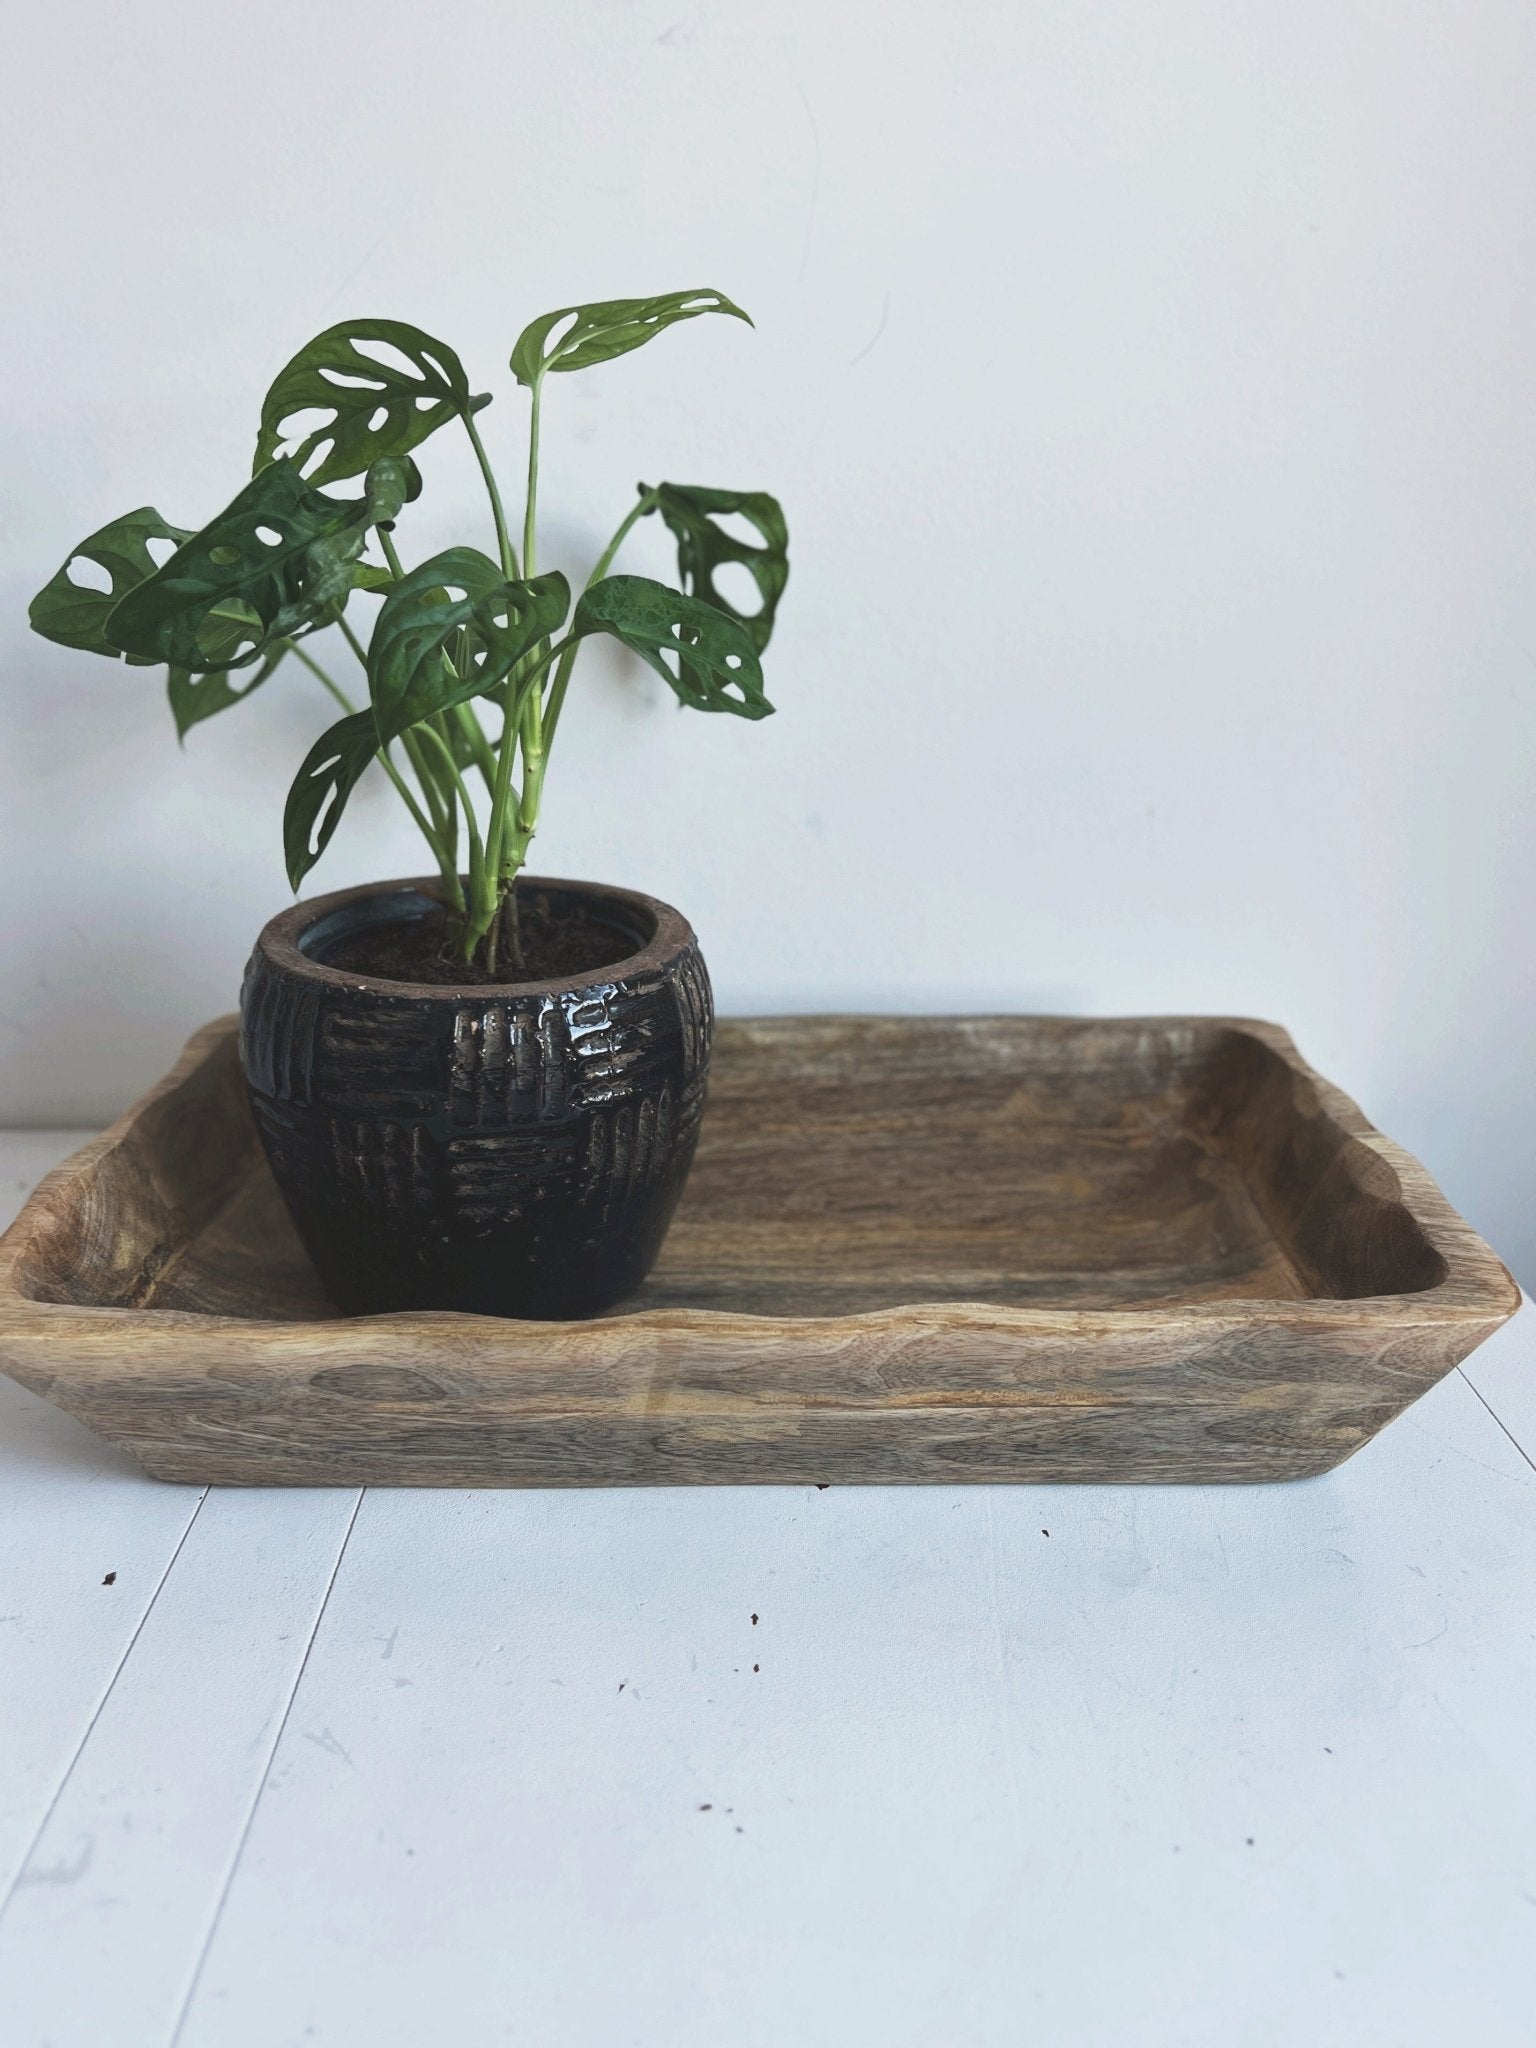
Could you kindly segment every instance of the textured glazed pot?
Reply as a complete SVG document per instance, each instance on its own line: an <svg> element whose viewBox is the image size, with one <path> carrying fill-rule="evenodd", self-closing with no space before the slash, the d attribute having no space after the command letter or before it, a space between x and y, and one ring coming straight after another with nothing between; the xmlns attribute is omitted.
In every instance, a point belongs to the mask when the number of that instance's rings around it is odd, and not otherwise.
<svg viewBox="0 0 1536 2048"><path fill-rule="evenodd" d="M706 1083L713 1017L709 980L690 925L675 909L636 892L578 882L521 878L520 895L545 895L556 914L567 904L612 927L626 950L614 964L558 981L458 988L378 979L326 965L326 952L360 929L425 915L437 907L428 880L388 882L308 900L277 917L261 932L242 987L241 1056L258 1127L278 1185L330 1297L347 1313L435 1308L557 1320L596 1313L638 1288L657 1255L692 1160Z"/></svg>

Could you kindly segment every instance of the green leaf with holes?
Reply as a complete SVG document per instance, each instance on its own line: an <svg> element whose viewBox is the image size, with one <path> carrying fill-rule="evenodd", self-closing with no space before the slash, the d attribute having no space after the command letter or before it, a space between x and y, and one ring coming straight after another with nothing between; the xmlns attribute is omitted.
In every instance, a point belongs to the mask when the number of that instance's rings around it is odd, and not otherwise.
<svg viewBox="0 0 1536 2048"><path fill-rule="evenodd" d="M605 633L620 640L662 676L685 705L705 711L727 712L754 720L769 716L773 709L763 692L760 662L751 638L741 622L713 606L650 579L615 575L592 586L579 601L571 628L575 634Z"/></svg>
<svg viewBox="0 0 1536 2048"><path fill-rule="evenodd" d="M679 578L685 591L740 620L760 655L771 637L776 610L789 576L787 526L778 500L763 492L732 492L703 487L664 483L656 487L651 510L659 512L677 541ZM727 564L739 564L749 571L760 595L757 610L745 613L717 588L715 573ZM718 522L731 515L746 520L760 537L756 544L747 542Z"/></svg>
<svg viewBox="0 0 1536 2048"><path fill-rule="evenodd" d="M184 744L187 733L197 724L244 701L270 677L290 649L285 640L269 652L260 668L239 687L234 684L227 669L195 675L186 670L173 667L167 671L167 693L179 740Z"/></svg>
<svg viewBox="0 0 1536 2048"><path fill-rule="evenodd" d="M506 581L497 565L476 549L454 548L429 559L397 582L380 609L369 647L369 683L381 745L424 719L500 686L523 657L562 626L570 606L569 584L558 572L523 581Z"/></svg>
<svg viewBox="0 0 1536 2048"><path fill-rule="evenodd" d="M308 597L316 609L333 607L338 614L355 587L376 592L392 589L395 579L388 567L363 562L357 558L369 527L383 525L392 526L404 504L420 496L421 475L413 459L385 456L375 461L367 471L362 501L335 501L346 504L353 517L337 531L317 539L310 551Z"/></svg>
<svg viewBox="0 0 1536 2048"><path fill-rule="evenodd" d="M109 523L77 545L60 569L34 598L29 609L30 625L42 636L58 644L122 661L125 652L105 635L105 623L119 600L158 573L148 543L159 539L180 546L192 537L187 530L171 526L153 507L144 507ZM69 570L81 559L92 562L110 578L110 590L98 590L73 580ZM126 659L134 665L153 664L159 656L127 654Z"/></svg>
<svg viewBox="0 0 1536 2048"><path fill-rule="evenodd" d="M292 438L291 459L301 471L321 456L308 478L317 487L364 473L382 457L404 457L450 419L467 416L490 401L488 396L472 397L462 363L452 348L406 323L382 319L342 321L311 341L279 373L264 401L254 463L257 472L274 459L286 440ZM292 437L285 434L284 426L301 414L308 416ZM369 342L395 353L385 358L365 352Z"/></svg>
<svg viewBox="0 0 1536 2048"><path fill-rule="evenodd" d="M708 288L634 299L626 299L561 308L530 323L519 338L509 363L519 382L530 387L548 373L575 371L606 361L638 348L672 325L709 313L725 314L752 324L748 315L717 291Z"/></svg>
<svg viewBox="0 0 1536 2048"><path fill-rule="evenodd" d="M262 658L274 639L299 636L333 621L366 566L357 562L371 525L396 516L410 482L404 464L390 459L375 466L362 500L335 500L313 490L290 461L281 458L260 472L215 520L187 540L163 566L115 603L103 628L108 641L133 658L165 662L194 673L249 665Z"/></svg>
<svg viewBox="0 0 1536 2048"><path fill-rule="evenodd" d="M379 749L372 711L366 710L345 716L324 733L306 757L293 782L286 803L283 827L286 868L291 885L296 892L329 843L354 787Z"/></svg>

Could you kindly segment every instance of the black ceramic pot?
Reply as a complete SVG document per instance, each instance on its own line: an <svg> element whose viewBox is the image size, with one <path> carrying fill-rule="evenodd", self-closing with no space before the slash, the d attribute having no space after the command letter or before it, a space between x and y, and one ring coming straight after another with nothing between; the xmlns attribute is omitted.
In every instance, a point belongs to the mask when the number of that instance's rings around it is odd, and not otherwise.
<svg viewBox="0 0 1536 2048"><path fill-rule="evenodd" d="M521 878L520 897L539 892L554 912L577 907L613 929L625 957L597 970L550 982L455 988L372 978L325 964L327 952L362 928L425 916L437 907L428 881L389 882L309 900L276 917L259 937L242 989L241 1056L261 1136L278 1185L330 1297L346 1313L432 1308L550 1319L591 1315L637 1289L657 1255L692 1160L706 1082L713 1019L709 980L690 925L671 907L638 893L585 883Z"/></svg>

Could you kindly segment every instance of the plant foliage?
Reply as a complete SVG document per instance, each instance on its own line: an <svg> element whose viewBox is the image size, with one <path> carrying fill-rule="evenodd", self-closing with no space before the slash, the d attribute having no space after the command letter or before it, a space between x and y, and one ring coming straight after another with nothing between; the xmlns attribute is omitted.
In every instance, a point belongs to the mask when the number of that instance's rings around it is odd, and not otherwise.
<svg viewBox="0 0 1536 2048"><path fill-rule="evenodd" d="M704 487L662 483L653 492L654 506L676 539L679 577L685 592L741 620L759 654L771 638L776 608L788 581L787 528L779 501L765 492L731 492ZM716 587L716 574L724 565L744 566L756 584L759 602L754 612L742 612ZM733 515L751 524L760 537L757 543L746 542L722 524L723 518Z"/></svg>
<svg viewBox="0 0 1536 2048"><path fill-rule="evenodd" d="M157 564L148 545L157 540L180 546L192 537L186 530L169 525L153 507L145 507L116 519L81 541L29 606L29 622L35 631L58 644L120 660L125 652L106 635L106 622L118 602L156 574ZM107 574L111 587L104 591L71 575L72 568L83 559ZM127 655L129 662L154 664L160 657Z"/></svg>
<svg viewBox="0 0 1536 2048"><path fill-rule="evenodd" d="M664 483L641 491L575 598L563 573L535 573L542 395L545 379L611 361L708 312L751 321L720 292L705 289L563 307L526 326L511 355L512 374L531 396L520 566L496 476L475 420L490 398L474 395L457 353L415 326L383 319L341 321L304 346L276 376L261 410L252 479L199 531L172 526L149 506L122 516L83 539L31 604L31 624L54 643L136 665L164 664L177 737L251 697L290 655L322 684L344 712L309 749L288 794L283 829L285 864L295 890L327 848L359 780L377 762L427 839L460 930L461 954L495 972L506 899L537 827L548 757L581 644L596 634L614 639L662 677L685 707L757 720L770 714L760 667L788 576L788 537L779 503L767 494ZM497 551L454 546L407 568L396 545L396 520L423 487L412 451L454 420L466 431L487 490ZM608 571L635 523L658 512L676 541L678 586ZM359 706L305 643L336 626L362 665L368 700ZM745 569L756 586L757 607L741 608L719 584L727 567ZM351 620L358 598L382 599L366 639ZM330 487L359 478L361 495L337 495Z"/></svg>
<svg viewBox="0 0 1536 2048"><path fill-rule="evenodd" d="M520 383L531 388L548 372L571 372L605 362L645 344L671 325L715 311L751 323L748 315L717 291L702 289L639 299L626 299L562 308L539 318L526 327L514 348L509 365Z"/></svg>
<svg viewBox="0 0 1536 2048"><path fill-rule="evenodd" d="M686 706L699 710L734 713L753 720L769 715L773 708L763 694L761 668L751 635L737 619L704 602L649 579L632 576L609 576L586 591L577 606L572 630L578 635L602 631L618 639L658 672Z"/></svg>
<svg viewBox="0 0 1536 2048"><path fill-rule="evenodd" d="M282 452L285 438L292 438L291 460L317 487L363 474L382 457L402 458L454 417L466 417L489 399L472 400L462 363L453 350L409 324L388 320L352 320L332 326L296 354L274 380L263 405L253 470L259 472ZM287 436L288 423L303 419L297 434Z"/></svg>

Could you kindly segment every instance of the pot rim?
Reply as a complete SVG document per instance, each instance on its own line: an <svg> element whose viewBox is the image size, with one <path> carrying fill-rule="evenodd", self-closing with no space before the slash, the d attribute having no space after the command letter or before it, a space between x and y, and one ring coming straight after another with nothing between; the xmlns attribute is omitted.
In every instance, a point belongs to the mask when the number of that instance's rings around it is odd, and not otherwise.
<svg viewBox="0 0 1536 2048"><path fill-rule="evenodd" d="M410 877L362 884L302 900L268 921L257 937L257 948L275 968L327 986L416 1001L428 1000L456 1006L541 994L560 995L666 970L697 939L690 924L673 906L642 892L587 880L519 874L516 886L563 890L620 903L653 919L655 929L646 945L631 955L576 975L540 980L467 984L420 983L377 977L326 965L304 952L298 941L319 919L365 899L414 891L434 897L441 886L440 876Z"/></svg>

